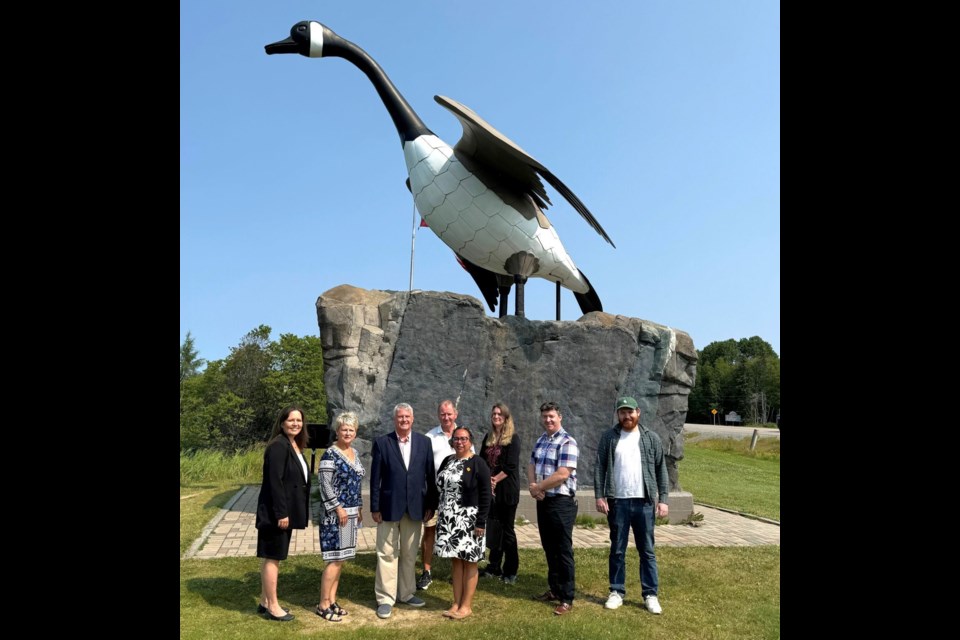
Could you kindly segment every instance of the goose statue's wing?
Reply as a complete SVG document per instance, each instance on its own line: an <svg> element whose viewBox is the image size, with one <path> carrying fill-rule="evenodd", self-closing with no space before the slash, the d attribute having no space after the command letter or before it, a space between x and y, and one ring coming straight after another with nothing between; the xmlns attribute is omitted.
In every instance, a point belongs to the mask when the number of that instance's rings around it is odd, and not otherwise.
<svg viewBox="0 0 960 640"><path fill-rule="evenodd" d="M515 191L528 194L541 209L546 209L551 202L539 177L544 179L562 195L599 235L615 247L608 235L580 199L561 181L544 166L466 106L444 96L435 96L435 101L453 113L462 124L463 136L453 149L459 154L466 156L494 174Z"/></svg>
<svg viewBox="0 0 960 640"><path fill-rule="evenodd" d="M471 275L481 292L492 313L496 310L499 299L499 292L497 274L494 273L470 262L458 254L454 253L459 264Z"/></svg>

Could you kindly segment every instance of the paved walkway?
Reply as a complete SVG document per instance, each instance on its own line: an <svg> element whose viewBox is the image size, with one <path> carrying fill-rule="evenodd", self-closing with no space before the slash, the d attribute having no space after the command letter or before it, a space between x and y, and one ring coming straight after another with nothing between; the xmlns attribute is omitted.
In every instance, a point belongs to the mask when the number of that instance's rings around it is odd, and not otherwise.
<svg viewBox="0 0 960 640"><path fill-rule="evenodd" d="M656 529L657 546L744 546L780 544L780 526L697 504L694 511L705 515L701 526L693 527L686 525L661 526ZM254 524L259 487L248 486L241 489L211 521L183 557L191 558L252 557L256 555L257 533ZM306 530L294 530L289 555L308 554L320 554L318 528L311 522ZM574 548L605 547L609 545L608 529L604 526L592 529L574 527ZM516 528L519 548L541 548L538 530L534 523ZM375 548L376 528L370 520L360 531L358 553L373 552ZM319 512L316 504L313 513Z"/></svg>

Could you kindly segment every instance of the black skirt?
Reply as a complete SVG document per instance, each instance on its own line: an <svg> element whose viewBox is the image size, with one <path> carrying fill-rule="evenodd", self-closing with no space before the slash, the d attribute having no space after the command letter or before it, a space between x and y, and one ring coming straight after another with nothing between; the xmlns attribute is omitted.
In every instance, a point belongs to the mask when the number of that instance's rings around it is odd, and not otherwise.
<svg viewBox="0 0 960 640"><path fill-rule="evenodd" d="M276 527L265 526L258 529L257 552L257 557L275 560L284 560L288 557L288 552L292 536L292 529L282 530Z"/></svg>

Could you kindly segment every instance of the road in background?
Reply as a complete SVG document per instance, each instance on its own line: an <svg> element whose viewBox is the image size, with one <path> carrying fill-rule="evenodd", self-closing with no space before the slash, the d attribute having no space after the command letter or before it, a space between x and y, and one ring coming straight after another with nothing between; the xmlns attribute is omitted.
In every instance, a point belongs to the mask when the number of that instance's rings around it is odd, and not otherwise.
<svg viewBox="0 0 960 640"><path fill-rule="evenodd" d="M742 427L738 426L712 425L692 424L686 423L683 430L685 437L693 433L698 433L704 436L723 438L735 438L744 439L752 437L755 427L747 426ZM759 437L780 437L780 429L758 428Z"/></svg>

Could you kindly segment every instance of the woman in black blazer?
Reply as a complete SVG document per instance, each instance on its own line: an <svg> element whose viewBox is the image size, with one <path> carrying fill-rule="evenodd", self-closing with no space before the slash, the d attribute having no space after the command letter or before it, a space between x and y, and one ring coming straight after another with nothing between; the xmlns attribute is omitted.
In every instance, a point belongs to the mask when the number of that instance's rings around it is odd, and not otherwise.
<svg viewBox="0 0 960 640"><path fill-rule="evenodd" d="M490 470L481 458L473 453L472 434L468 428L456 427L449 442L455 453L444 459L437 474L437 484L440 491L440 503L438 509L437 535L434 550L435 556L451 558L454 602L443 615L455 619L462 619L472 615L472 603L478 580L477 562L483 558L485 548L484 543L487 514L490 506L491 490Z"/></svg>
<svg viewBox="0 0 960 640"><path fill-rule="evenodd" d="M480 454L491 469L491 482L494 498L490 514L491 528L487 544L491 548L489 563L481 573L482 576L498 576L505 584L515 584L519 563L515 523L516 512L519 500L519 457L521 445L519 436L516 432L509 408L503 403L497 403L492 407L491 418L492 428L483 441Z"/></svg>
<svg viewBox="0 0 960 640"><path fill-rule="evenodd" d="M262 558L261 573L262 586L258 611L268 619L280 621L291 621L295 617L279 605L277 597L277 583L280 560L286 559L293 529L306 529L309 516L309 491L310 483L307 465L302 453L307 444L307 433L305 429L305 415L300 407L292 405L282 410L276 420L264 454L263 475L256 513L256 527L258 531L257 557Z"/></svg>

